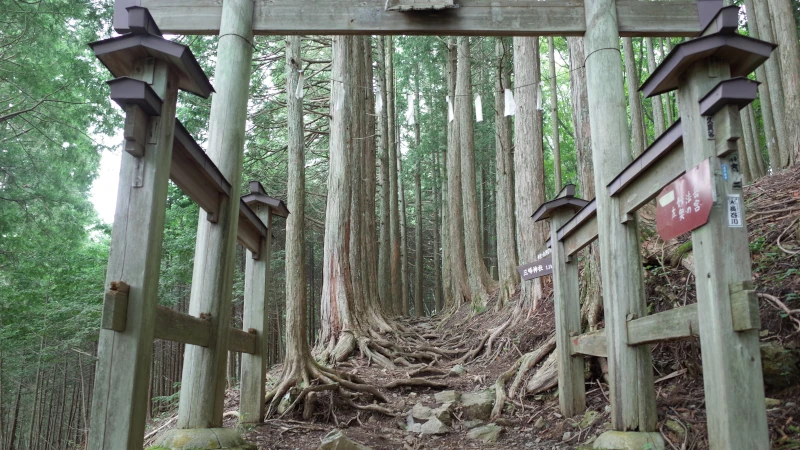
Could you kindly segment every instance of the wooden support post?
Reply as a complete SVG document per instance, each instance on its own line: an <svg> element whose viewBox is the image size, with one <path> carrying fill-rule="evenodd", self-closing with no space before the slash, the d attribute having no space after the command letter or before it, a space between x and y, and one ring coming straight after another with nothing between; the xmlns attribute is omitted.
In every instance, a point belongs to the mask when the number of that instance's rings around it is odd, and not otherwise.
<svg viewBox="0 0 800 450"><path fill-rule="evenodd" d="M190 345L186 346L177 428L221 428L229 342L229 331L236 243L240 200L232 195L221 202L217 224L206 221L202 211L198 226L192 289L190 300L189 313L195 316L205 313L210 314L212 325L211 341L208 348ZM240 187L252 57L252 38L253 0L225 0L222 4L221 27L215 78L218 93L213 96L210 119L208 155L234 188Z"/></svg>
<svg viewBox="0 0 800 450"><path fill-rule="evenodd" d="M710 444L712 449L766 449L770 446L766 417L758 335L758 330L751 327L741 332L735 331L732 308L731 295L746 289L731 285L751 280L752 276L742 188L734 185L735 177L727 157L718 158L718 146L728 143L730 136L723 134L735 132L738 127L719 127L710 139L707 118L700 115L699 101L721 81L731 77L729 64L709 59L694 63L680 78L678 97L684 133L685 163L689 169L710 158L715 200L708 223L692 232L703 370ZM739 226L729 226L729 202L735 202L738 208ZM723 176L723 164L728 166L726 171L730 176Z"/></svg>
<svg viewBox="0 0 800 450"><path fill-rule="evenodd" d="M574 211L562 208L554 212L551 219L551 242L555 243L552 247L554 298L558 371L559 401L561 412L567 417L583 412L586 405L585 394L584 361L583 357L571 355L571 338L580 334L580 306L579 275L577 258L570 258L567 254L564 243L557 238L558 230L574 215Z"/></svg>
<svg viewBox="0 0 800 450"><path fill-rule="evenodd" d="M96 378L93 397L88 448L92 450L142 449L147 408L155 314L161 255L178 86L178 77L165 61L143 59L137 63L131 76L138 79L147 79L163 102L160 116L150 118L147 130L147 143L142 157L136 157L124 151L122 157L117 202L106 281L107 290L114 282L122 281L130 286L127 298L126 320L122 332L104 328L100 332ZM145 76L145 67L153 70ZM103 323L115 321L110 317Z"/></svg>
<svg viewBox="0 0 800 450"><path fill-rule="evenodd" d="M649 346L628 347L626 321L629 315L640 317L646 316L646 308L637 221L621 224L619 218L620 200L609 196L607 186L620 169L627 166L632 161L624 93L616 4L615 0L587 0L585 4L587 29L584 39L587 57L586 64L596 192L598 228L608 355L610 383L611 422L614 429L622 431L628 430L655 431L657 421L652 369L652 359Z"/></svg>
<svg viewBox="0 0 800 450"><path fill-rule="evenodd" d="M270 265L272 228L271 226L272 214L269 207L264 204L255 204L251 206L258 216L267 227L267 235L261 242L260 260L254 259L252 252L248 251L248 257L246 261L244 299L243 328L248 331L255 330L257 337L256 354L242 354L240 401L240 423L257 423L262 422L265 414L266 351L267 345L267 301L270 285Z"/></svg>

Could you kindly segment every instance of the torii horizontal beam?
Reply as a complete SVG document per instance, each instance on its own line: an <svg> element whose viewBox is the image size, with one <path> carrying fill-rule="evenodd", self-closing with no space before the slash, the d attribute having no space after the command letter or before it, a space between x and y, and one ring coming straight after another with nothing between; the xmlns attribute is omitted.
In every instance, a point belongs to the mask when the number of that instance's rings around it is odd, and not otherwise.
<svg viewBox="0 0 800 450"><path fill-rule="evenodd" d="M583 0L457 0L457 8L429 11L385 11L386 0L255 0L254 33L263 35L315 34L324 35L381 35L392 34L425 35L525 36L582 36L587 29ZM702 31L698 11L698 0L616 0L620 36L696 36ZM221 0L115 0L115 28L119 31L127 29L125 7L142 6L148 8L162 32L170 34L199 35L215 35L219 33L222 5Z"/></svg>

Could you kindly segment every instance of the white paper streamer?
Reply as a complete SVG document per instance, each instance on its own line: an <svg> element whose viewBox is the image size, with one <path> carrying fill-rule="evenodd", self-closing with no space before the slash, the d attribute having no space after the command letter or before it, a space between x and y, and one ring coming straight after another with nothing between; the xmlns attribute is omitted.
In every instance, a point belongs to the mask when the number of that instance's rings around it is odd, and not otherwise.
<svg viewBox="0 0 800 450"><path fill-rule="evenodd" d="M505 89L504 93L505 95L505 109L504 116L514 116L516 111L516 104L514 99L513 92L509 89Z"/></svg>
<svg viewBox="0 0 800 450"><path fill-rule="evenodd" d="M378 114L382 113L383 109L383 102L382 93L378 90L375 95L376 99L376 104L375 106L376 114Z"/></svg>
<svg viewBox="0 0 800 450"><path fill-rule="evenodd" d="M483 122L482 101L482 97L478 94L475 98L475 106L476 120L478 123Z"/></svg>
<svg viewBox="0 0 800 450"><path fill-rule="evenodd" d="M537 110L541 111L545 110L543 108L543 90L541 84L538 87L537 108Z"/></svg>
<svg viewBox="0 0 800 450"><path fill-rule="evenodd" d="M340 111L343 109L344 101L346 94L346 88L344 84L336 82L338 86L336 90L337 93L335 107L335 111Z"/></svg>
<svg viewBox="0 0 800 450"><path fill-rule="evenodd" d="M446 101L448 105L448 122L452 122L454 119L454 111L452 102L450 97L448 96L447 95L446 100Z"/></svg>
<svg viewBox="0 0 800 450"><path fill-rule="evenodd" d="M295 96L298 99L302 99L304 96L304 76L303 71L299 71L299 76L297 81L297 85L296 89Z"/></svg>
<svg viewBox="0 0 800 450"><path fill-rule="evenodd" d="M415 125L415 117L414 98L414 94L408 94L407 96L408 108L406 114L406 119L409 126Z"/></svg>

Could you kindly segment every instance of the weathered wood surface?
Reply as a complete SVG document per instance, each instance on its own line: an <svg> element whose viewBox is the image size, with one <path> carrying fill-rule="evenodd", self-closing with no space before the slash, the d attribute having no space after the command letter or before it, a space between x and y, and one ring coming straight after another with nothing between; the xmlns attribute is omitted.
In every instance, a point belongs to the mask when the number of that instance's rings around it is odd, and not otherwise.
<svg viewBox="0 0 800 450"><path fill-rule="evenodd" d="M628 347L626 320L628 314L644 316L647 312L643 282L643 273L636 221L623 225L619 220L620 199L610 196L606 187L620 169L632 162L619 42L618 22L614 0L586 0L587 31L585 37L586 66L597 205L597 218L605 317L610 384L611 422L614 429L621 431L627 430L654 431L657 423L652 367L652 357L648 346Z"/></svg>
<svg viewBox="0 0 800 450"><path fill-rule="evenodd" d="M148 130L148 143L143 157L137 158L127 153L122 154L117 202L106 281L106 290L114 282L123 281L130 286L124 332L102 329L100 333L88 448L92 450L125 450L142 448L147 408L156 305L171 155L173 142L173 127L178 90L178 81L173 72L163 61L156 61L153 68L153 89L163 100L161 115L150 119ZM143 79L145 60L135 62L134 78Z"/></svg>
<svg viewBox="0 0 800 450"><path fill-rule="evenodd" d="M571 354L574 356L585 356L606 357L608 356L606 330L600 330L588 333L578 336L573 336L570 341L571 347Z"/></svg>
<svg viewBox="0 0 800 450"><path fill-rule="evenodd" d="M231 185L220 172L208 156L180 122L176 120L175 138L170 173L171 180L196 203L208 213L208 221L217 222L221 199L224 197L231 197Z"/></svg>
<svg viewBox="0 0 800 450"><path fill-rule="evenodd" d="M459 8L409 13L385 11L386 0L334 0L307 2L292 0L256 0L253 28L256 34L271 35L300 34L382 34L534 36L541 35L582 36L586 29L583 0L521 0L517 1L459 0ZM619 19L619 34L625 36L695 36L701 31L698 18L696 0L655 1L619 0L615 8ZM163 33L173 34L219 34L222 5L219 0L116 0L117 8L138 4L149 9Z"/></svg>
<svg viewBox="0 0 800 450"><path fill-rule="evenodd" d="M699 328L697 316L697 304L692 304L629 321L627 327L629 345L637 345L667 341L699 336Z"/></svg>
<svg viewBox="0 0 800 450"><path fill-rule="evenodd" d="M128 302L128 295L130 287L125 282L115 282L105 294L101 328L103 329L121 332L125 331L126 327Z"/></svg>
<svg viewBox="0 0 800 450"><path fill-rule="evenodd" d="M237 231L241 201L237 198L227 198L221 204L218 223L199 220L189 313L196 316L205 313L211 314L212 332L210 347L186 346L182 384L177 428L213 428L222 426L222 420L227 361L230 336L229 332ZM213 96L209 124L208 155L232 186L240 186L250 78L252 69L252 0L224 0L223 7L215 79L218 93ZM191 16L191 10L184 9L181 13L185 20Z"/></svg>
<svg viewBox="0 0 800 450"><path fill-rule="evenodd" d="M250 252L252 258L261 259L261 246L262 240L267 238L269 231L266 225L260 220L252 209L242 201L239 201L239 216L236 236L239 243Z"/></svg>
<svg viewBox="0 0 800 450"><path fill-rule="evenodd" d="M743 137L743 133L739 109L738 105L730 105L724 107L713 115L714 133L722 138L716 139L715 152L716 156L723 157L734 152L738 152L738 140Z"/></svg>
<svg viewBox="0 0 800 450"><path fill-rule="evenodd" d="M691 148L692 152L684 152L686 167L694 167L709 157L717 201L712 209L708 223L692 232L700 329L700 337L710 445L711 449L768 449L770 445L765 411L763 382L757 330L735 331L732 318L731 284L752 279L751 264L746 224L739 228L729 227L727 201L729 195L742 195L742 189L734 187L734 177L723 180L721 166L724 161L717 157L717 147L721 141L727 141L729 137L718 132L715 139L709 139L706 118L701 116L698 102L720 81L731 77L728 65L710 60L702 60L695 63L681 76L678 94L685 148ZM743 197L740 197L740 216L743 221L745 216Z"/></svg>
<svg viewBox="0 0 800 450"><path fill-rule="evenodd" d="M575 255L581 250L592 243L598 236L598 228L596 216L592 216L586 220L567 237L562 240L567 255L571 257Z"/></svg>
<svg viewBox="0 0 800 450"><path fill-rule="evenodd" d="M157 306L154 338L187 344L206 347L210 344L211 332L211 321L207 319L187 315L163 306Z"/></svg>
<svg viewBox="0 0 800 450"><path fill-rule="evenodd" d="M752 281L734 283L730 288L733 327L735 331L760 330L761 325L758 298Z"/></svg>
<svg viewBox="0 0 800 450"><path fill-rule="evenodd" d="M257 343L258 335L255 333L251 333L247 331L231 328L230 330L229 345L228 349L232 352L238 352L247 355L254 355L257 350Z"/></svg>
<svg viewBox="0 0 800 450"><path fill-rule="evenodd" d="M584 358L572 356L571 351L571 336L581 332L581 316L579 274L577 259L570 262L563 242L557 242L558 231L574 214L574 210L568 206L564 206L552 213L551 224L551 242L556 242L552 247L555 319L556 325L556 335L559 395L559 403L562 414L569 417L582 412L586 408L584 369Z"/></svg>
<svg viewBox="0 0 800 450"><path fill-rule="evenodd" d="M268 230L267 237L260 242L262 247L259 252L263 257L257 260L252 257L253 253L249 251L246 260L244 298L243 329L256 331L253 335L254 352L244 352L241 359L240 402L240 422L245 423L258 423L262 421L265 414L266 353L267 341L267 314L268 296L270 284L271 240L272 233L271 228L272 215L268 205L255 203L252 207L257 216L266 224ZM233 350L233 338L230 346Z"/></svg>
<svg viewBox="0 0 800 450"><path fill-rule="evenodd" d="M655 163L642 172L628 185L618 193L620 209L620 221L625 222L632 221L636 211L653 199L661 192L664 187L685 173L685 168L683 152L683 146L679 145L669 152Z"/></svg>

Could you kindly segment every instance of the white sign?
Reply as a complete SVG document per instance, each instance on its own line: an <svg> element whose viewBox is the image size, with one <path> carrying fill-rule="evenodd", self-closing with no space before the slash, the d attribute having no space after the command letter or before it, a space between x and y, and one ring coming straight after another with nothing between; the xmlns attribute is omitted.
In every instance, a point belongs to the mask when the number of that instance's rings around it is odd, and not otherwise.
<svg viewBox="0 0 800 450"><path fill-rule="evenodd" d="M537 255L537 260L543 259L544 258L552 254L552 250L551 248L547 248L547 249Z"/></svg>
<svg viewBox="0 0 800 450"><path fill-rule="evenodd" d="M741 205L741 196L738 194L730 194L727 199L727 203L728 219L729 227L735 228L739 228L743 227L743 213Z"/></svg>

